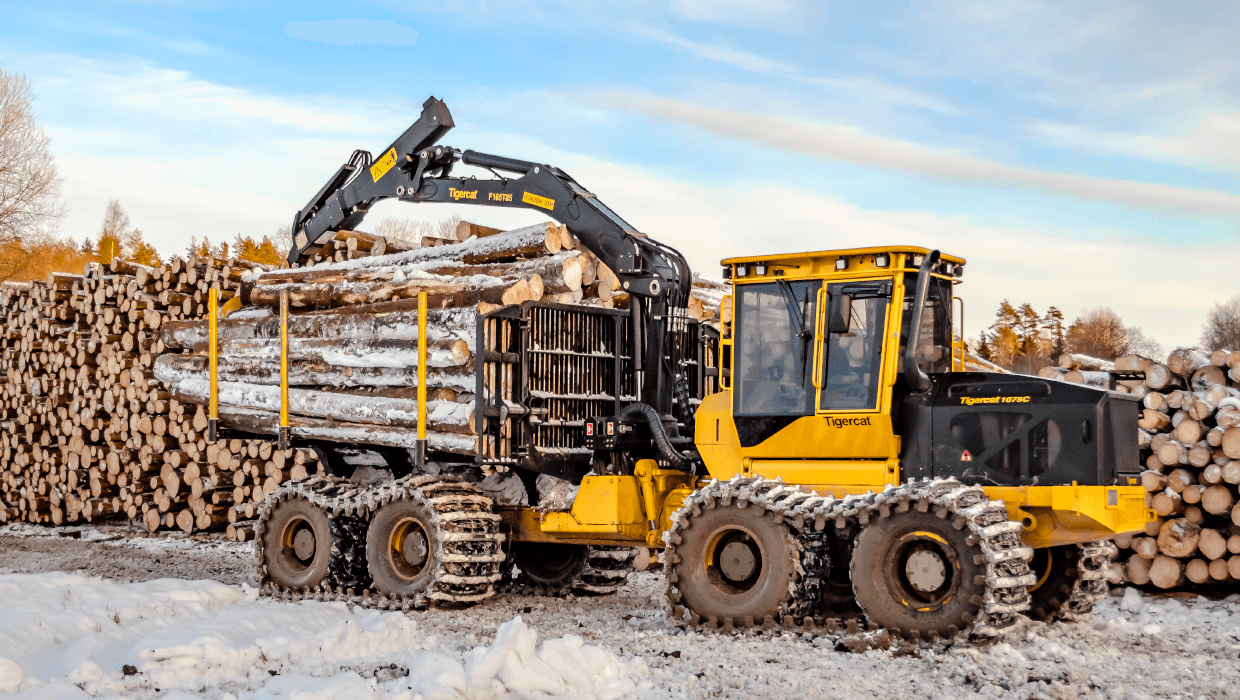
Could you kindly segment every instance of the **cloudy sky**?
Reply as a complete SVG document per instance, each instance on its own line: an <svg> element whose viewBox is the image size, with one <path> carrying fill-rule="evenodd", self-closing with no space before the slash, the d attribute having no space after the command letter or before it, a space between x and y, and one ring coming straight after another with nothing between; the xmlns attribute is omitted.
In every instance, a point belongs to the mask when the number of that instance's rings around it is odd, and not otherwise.
<svg viewBox="0 0 1240 700"><path fill-rule="evenodd" d="M1062 308L1068 316L1105 304L1168 348L1196 342L1205 310L1240 291L1234 263L1240 255L1240 3L1062 2L1019 0L824 3L795 0L570 1L502 0L366 3L147 2L6 3L0 28L0 67L33 80L38 116L51 136L69 210L61 232L77 239L96 234L107 201L116 197L164 255L184 249L191 236L230 239L239 232L260 236L287 222L356 147L379 152L416 117L427 95L446 99L458 125L444 143L561 166L639 228L682 250L697 270L715 277L725 256L885 244L933 245L969 259L963 287L969 336L988 326L1001 299ZM371 214L436 219L455 212L485 224L508 226L537 221L535 214L390 203Z"/></svg>

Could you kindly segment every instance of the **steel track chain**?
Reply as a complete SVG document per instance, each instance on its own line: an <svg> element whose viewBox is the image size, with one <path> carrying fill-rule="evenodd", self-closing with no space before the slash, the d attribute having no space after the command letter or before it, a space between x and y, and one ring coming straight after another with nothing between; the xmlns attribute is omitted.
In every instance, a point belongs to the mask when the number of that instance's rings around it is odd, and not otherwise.
<svg viewBox="0 0 1240 700"><path fill-rule="evenodd" d="M335 477L316 475L303 480L284 483L264 501L256 527L255 556L260 593L280 600L342 601L367 607L408 610L431 605L465 605L478 603L495 595L493 583L500 580L504 556L501 550L500 516L494 513L492 501L473 485L453 476L435 475L409 476L371 486L362 486ZM384 596L356 575L353 581L327 581L313 588L291 589L277 586L267 574L264 557L264 544L268 518L276 504L293 497L304 498L334 521L351 521L354 530L386 504L401 499L420 501L435 515L431 525L437 529L439 571L423 592L415 596ZM350 557L364 566L364 527L356 542L362 551L333 552L332 557Z"/></svg>
<svg viewBox="0 0 1240 700"><path fill-rule="evenodd" d="M1066 620L1075 620L1092 612L1095 603L1108 595L1110 583L1119 580L1113 565L1118 552L1116 545L1110 541L1097 541L1077 545L1079 552L1076 565L1077 575L1073 583L1072 591L1068 599L1062 606L1057 616Z"/></svg>
<svg viewBox="0 0 1240 700"><path fill-rule="evenodd" d="M1002 501L990 501L979 487L965 486L952 479L929 480L888 487L884 492L837 498L808 493L779 480L737 476L726 482L714 480L689 496L672 518L672 526L665 535L666 596L674 622L685 627L727 631L752 629L793 631L812 634L832 634L842 629L853 635L863 632L857 618L823 616L818 612L819 592L824 585L825 568L816 559L826 555L825 528L830 523L840 530L867 524L874 515L887 516L892 510L933 509L970 530L970 545L978 545L987 564L987 592L978 603L980 610L969 632L976 637L993 637L1016 622L1018 615L1030 605L1027 587L1036 581L1028 565L1033 551L1020 542L1021 524L1009 521ZM797 580L792 583L792 596L777 616L767 616L764 620L706 619L682 606L675 566L681 560L675 549L681 542L680 532L691 518L712 507L730 507L734 501L739 506L758 507L772 515L776 524L787 523L798 545Z"/></svg>

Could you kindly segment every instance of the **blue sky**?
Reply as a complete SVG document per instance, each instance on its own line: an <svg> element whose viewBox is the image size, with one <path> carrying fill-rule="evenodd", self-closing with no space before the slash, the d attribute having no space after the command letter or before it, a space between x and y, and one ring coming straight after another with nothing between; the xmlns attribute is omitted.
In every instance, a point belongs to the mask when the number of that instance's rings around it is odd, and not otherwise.
<svg viewBox="0 0 1240 700"><path fill-rule="evenodd" d="M1069 319L1086 308L1106 304L1168 348L1195 342L1208 306L1240 292L1231 263L1240 253L1240 67L1238 3L1044 2L1033 0L826 3L777 0L574 2L459 0L452 2L347 3L110 2L6 3L0 13L0 67L29 76L65 182L66 236L95 235L108 199L119 198L133 220L165 254L184 248L192 236L230 239L237 233L263 235L286 223L355 147L378 152L412 121L429 94L446 100L458 124L445 143L562 166L639 228L682 250L697 270L716 277L719 259L731 255L886 244L933 245L969 258L963 295L969 336L989 324L1001 298L1062 307ZM435 219L453 213L500 227L533 222L536 214L390 204L370 215Z"/></svg>

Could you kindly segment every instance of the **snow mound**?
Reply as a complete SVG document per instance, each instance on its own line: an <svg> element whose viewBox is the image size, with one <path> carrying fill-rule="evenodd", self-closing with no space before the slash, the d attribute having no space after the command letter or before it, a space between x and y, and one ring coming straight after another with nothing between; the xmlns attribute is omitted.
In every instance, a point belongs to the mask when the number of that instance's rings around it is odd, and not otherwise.
<svg viewBox="0 0 1240 700"><path fill-rule="evenodd" d="M127 584L61 573L0 575L0 693L21 691L19 697L147 697L169 699L204 698L324 700L362 698L377 700L493 700L509 694L589 697L604 700L632 695L648 668L641 659L626 663L606 649L584 644L582 638L571 635L537 644L537 633L518 617L500 626L493 644L464 653L419 630L414 620L402 613L352 608L343 603L283 603L254 599L253 592L209 581L160 580Z"/></svg>
<svg viewBox="0 0 1240 700"><path fill-rule="evenodd" d="M626 663L606 649L584 643L581 637L573 635L547 641L536 651L537 634L518 617L500 627L492 646L475 648L464 666L452 659L436 653L423 653L414 660L410 670L409 688L429 700L486 700L510 692L523 696L543 694L581 696L605 700L630 696L638 689L634 678L647 675L647 667L642 660Z"/></svg>

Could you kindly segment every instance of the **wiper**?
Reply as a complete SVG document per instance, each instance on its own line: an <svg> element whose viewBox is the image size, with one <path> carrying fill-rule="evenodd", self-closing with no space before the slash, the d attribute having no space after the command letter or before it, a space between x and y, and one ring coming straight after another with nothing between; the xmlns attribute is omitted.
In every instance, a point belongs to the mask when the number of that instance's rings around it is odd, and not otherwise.
<svg viewBox="0 0 1240 700"><path fill-rule="evenodd" d="M809 345L812 339L813 331L805 327L804 308L809 306L809 287L805 288L805 298L802 305L798 306L790 284L784 279L778 279L778 284L788 308L791 320L794 321L799 331L796 335L802 340L801 357L801 384L804 385L806 376Z"/></svg>

